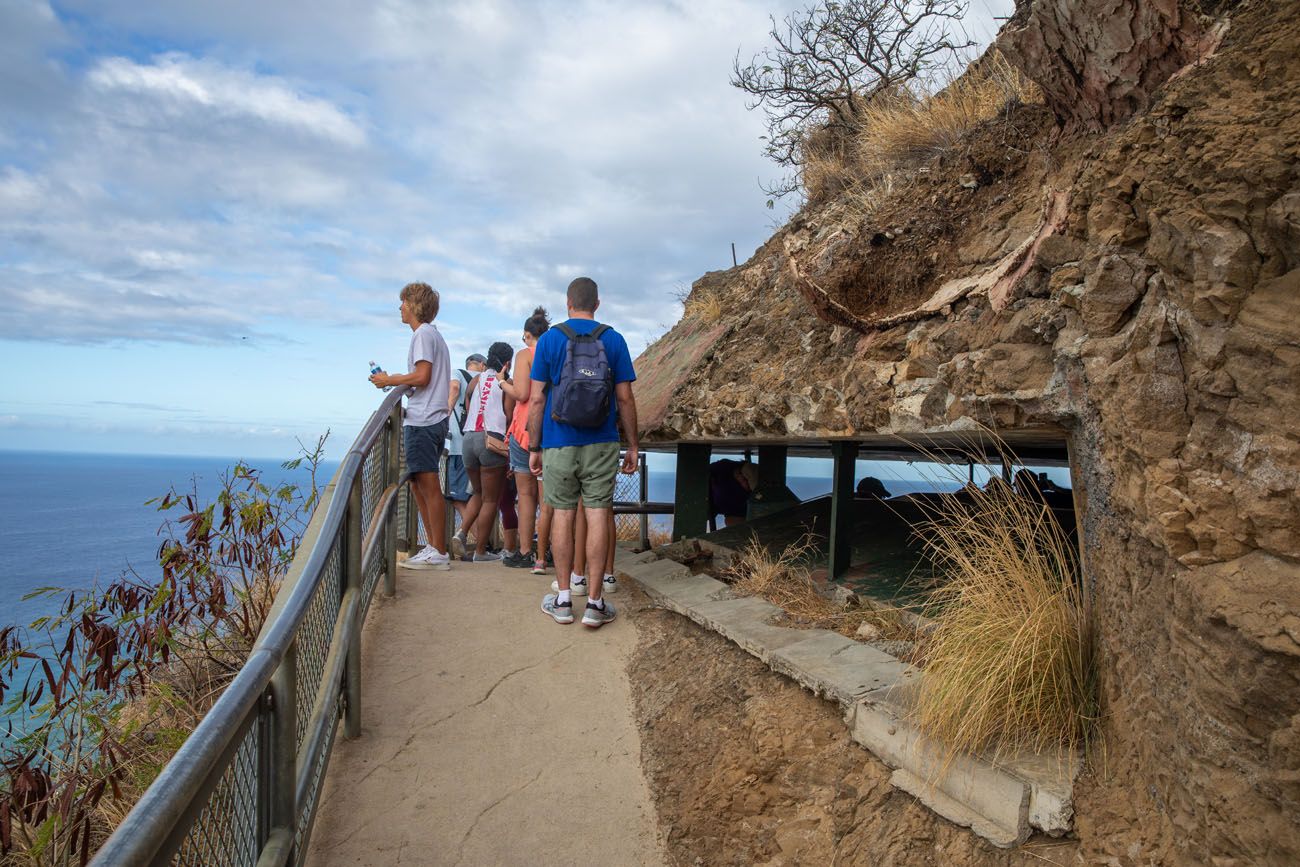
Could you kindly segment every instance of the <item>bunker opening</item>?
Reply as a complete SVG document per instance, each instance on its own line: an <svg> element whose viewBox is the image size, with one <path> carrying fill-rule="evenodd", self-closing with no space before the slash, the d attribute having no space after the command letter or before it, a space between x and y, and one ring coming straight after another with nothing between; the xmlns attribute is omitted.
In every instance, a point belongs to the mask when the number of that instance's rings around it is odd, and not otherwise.
<svg viewBox="0 0 1300 867"><path fill-rule="evenodd" d="M925 544L925 529L977 504L986 511L992 494L1011 495L1054 521L1077 554L1084 497L1072 459L1067 432L1026 429L1022 431L969 431L921 436L876 435L845 441L676 443L675 464L667 453L650 455L651 479L660 475L659 493L664 495L669 468L673 477L673 514L658 519L677 545L670 555L700 573L727 580L728 558L714 556L715 551L737 552L757 545L775 557L797 549L799 563L819 583L838 586L880 603L920 612L929 606L945 579Z"/></svg>

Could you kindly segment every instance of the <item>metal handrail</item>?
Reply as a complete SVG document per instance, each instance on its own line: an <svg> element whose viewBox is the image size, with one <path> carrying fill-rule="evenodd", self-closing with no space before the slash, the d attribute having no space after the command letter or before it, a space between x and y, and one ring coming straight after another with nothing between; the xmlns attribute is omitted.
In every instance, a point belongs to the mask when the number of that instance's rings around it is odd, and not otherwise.
<svg viewBox="0 0 1300 867"><path fill-rule="evenodd" d="M370 603L364 588L364 570L380 550L384 554L385 592L391 594L395 580L396 504L407 489L396 458L401 446L401 400L410 387L394 388L370 417L322 494L268 617L243 666L193 732L96 855L93 865L168 864L185 843L209 798L231 768L250 731L259 731L257 773L256 865L294 864L304 854L314 818L313 777L322 775L337 724L340 694L346 699L345 736L356 737L360 722L360 627ZM318 687L301 745L297 744L297 671L299 633L323 585L337 545L344 585ZM369 515L362 515L364 472L384 434L383 489Z"/></svg>

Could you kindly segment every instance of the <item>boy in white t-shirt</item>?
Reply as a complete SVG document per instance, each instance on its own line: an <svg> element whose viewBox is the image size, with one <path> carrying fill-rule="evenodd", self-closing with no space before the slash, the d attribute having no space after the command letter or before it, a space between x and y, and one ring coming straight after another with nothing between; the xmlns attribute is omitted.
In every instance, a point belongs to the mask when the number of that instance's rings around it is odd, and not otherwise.
<svg viewBox="0 0 1300 867"><path fill-rule="evenodd" d="M381 372L370 375L370 381L378 388L408 385L414 387L407 400L403 431L407 467L411 475L412 490L430 543L404 563L409 568L450 569L446 533L446 503L441 491L438 472L440 459L448 433L448 403L451 366L447 344L432 323L439 310L439 294L426 283L410 283L401 290L401 318L413 331L408 354L408 374L398 375Z"/></svg>

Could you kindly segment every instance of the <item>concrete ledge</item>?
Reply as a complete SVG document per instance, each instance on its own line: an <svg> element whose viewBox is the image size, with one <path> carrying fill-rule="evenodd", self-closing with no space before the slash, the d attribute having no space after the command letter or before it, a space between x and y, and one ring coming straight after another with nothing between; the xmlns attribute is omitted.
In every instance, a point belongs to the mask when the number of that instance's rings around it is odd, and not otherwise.
<svg viewBox="0 0 1300 867"><path fill-rule="evenodd" d="M914 668L875 648L827 630L797 630L807 637L772 652L769 662L774 671L789 676L817 695L836 701L847 711L862 695L907 681L914 676Z"/></svg>
<svg viewBox="0 0 1300 867"><path fill-rule="evenodd" d="M773 625L768 621L781 610L765 600L752 597L740 597L700 604L688 616L732 641L765 663L772 665L772 655L781 648L801 640L799 631Z"/></svg>
<svg viewBox="0 0 1300 867"><path fill-rule="evenodd" d="M666 559L653 562L623 565L616 562L616 567L621 577L630 578L638 582L650 598L663 607L692 618L704 625L709 625L691 614L695 606L714 601L721 595L731 592L726 584L704 575L695 575L686 567L671 560Z"/></svg>
<svg viewBox="0 0 1300 867"><path fill-rule="evenodd" d="M1011 848L1023 842L1016 830L1001 827L903 769L898 769L891 774L890 781L894 786L914 796L927 807L955 824L969 828L978 835L1001 848Z"/></svg>
<svg viewBox="0 0 1300 867"><path fill-rule="evenodd" d="M939 807L948 802L931 796L937 793L978 815L999 831L986 838L1000 846L1017 845L1027 839L1031 831L1028 815L1031 787L1017 776L978 757L962 754L949 756L942 746L923 736L890 705L866 699L857 703L847 718L853 739L892 767L906 771L912 779L922 781L926 792L908 790L942 815L985 836L976 826L959 815L950 815Z"/></svg>

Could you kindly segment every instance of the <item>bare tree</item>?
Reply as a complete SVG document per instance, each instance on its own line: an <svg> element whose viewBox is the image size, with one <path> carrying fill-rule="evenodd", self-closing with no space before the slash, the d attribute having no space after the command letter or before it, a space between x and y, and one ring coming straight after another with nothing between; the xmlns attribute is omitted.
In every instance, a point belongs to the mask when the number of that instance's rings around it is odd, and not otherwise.
<svg viewBox="0 0 1300 867"><path fill-rule="evenodd" d="M796 168L803 164L803 149L807 135L816 128L850 131L859 125L861 107L875 95L920 81L949 64L974 42L951 32L968 10L965 0L825 0L786 17L780 26L773 17L770 35L775 43L743 66L738 52L730 83L750 95L749 109L762 107L768 121L765 154L779 165ZM794 190L793 183L769 191L781 194Z"/></svg>

